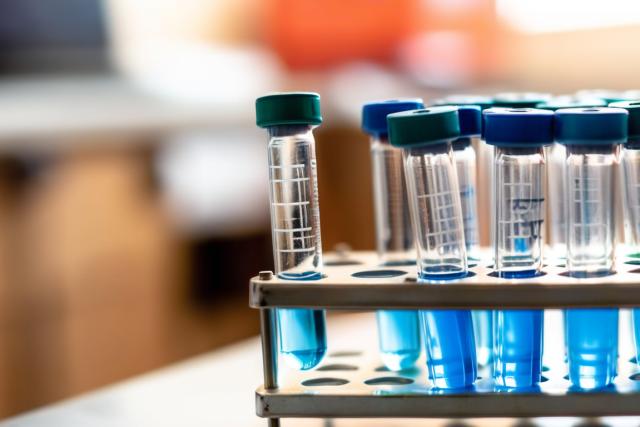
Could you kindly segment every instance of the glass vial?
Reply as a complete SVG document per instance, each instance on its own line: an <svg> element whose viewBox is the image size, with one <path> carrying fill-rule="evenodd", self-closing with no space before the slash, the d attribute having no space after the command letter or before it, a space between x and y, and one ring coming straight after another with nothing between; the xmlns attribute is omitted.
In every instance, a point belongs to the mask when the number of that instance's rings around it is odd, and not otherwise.
<svg viewBox="0 0 640 427"><path fill-rule="evenodd" d="M481 107L476 105L459 105L458 110L461 136L453 142L453 153L459 186L464 228L465 245L469 267L480 260L479 242L477 186L476 155L474 147L480 147L484 143L480 141L482 117ZM492 354L492 310L473 310L472 315L476 345L476 351L478 362L481 366L489 365Z"/></svg>
<svg viewBox="0 0 640 427"><path fill-rule="evenodd" d="M624 211L625 241L628 250L627 257L635 260L640 259L640 101L629 101L610 104L611 107L622 108L628 111L628 140L623 146L621 158L622 170L622 181L624 188L623 207ZM636 364L640 359L640 308L635 308L632 313L633 319L632 325L636 350Z"/></svg>
<svg viewBox="0 0 640 427"><path fill-rule="evenodd" d="M310 285L322 277L322 259L316 166L315 145L312 129L321 122L319 95L312 93L279 93L258 98L256 102L257 125L268 129L270 137L268 149L270 200L274 260L276 273L281 279L308 281ZM297 309L277 309L280 352L289 365L300 370L307 370L316 366L326 353L326 335L324 310Z"/></svg>
<svg viewBox="0 0 640 427"><path fill-rule="evenodd" d="M416 252L413 233L411 227L402 154L402 150L391 145L388 140L387 122L386 117L391 113L422 108L422 101L407 99L368 103L363 106L362 117L362 128L370 137L370 146L373 176L373 194L376 231L376 245L380 264L387 266L416 264ZM380 310L376 314L381 359L387 368L393 371L407 369L413 366L421 354L421 345L418 312L414 310Z"/></svg>
<svg viewBox="0 0 640 427"><path fill-rule="evenodd" d="M567 156L565 163L567 218L567 266L569 275L580 278L599 277L614 273L615 251L614 204L614 181L615 165L618 161L619 144L627 140L628 114L626 110L613 108L571 108L556 110L556 140L566 146ZM618 309L570 309L565 311L567 342L567 354L570 381L576 389L597 389L609 386L616 377L618 353Z"/></svg>
<svg viewBox="0 0 640 427"><path fill-rule="evenodd" d="M402 148L405 161L405 169L413 229L416 237L418 252L418 268L420 281L426 285L433 285L465 277L467 273L467 265L460 197L452 150L451 142L459 137L460 131L457 107L433 107L426 109L392 114L388 116L390 140L394 146ZM475 344L470 310L425 310L420 313L422 321L428 368L430 378L436 388L450 389L470 387L475 380L477 370Z"/></svg>
<svg viewBox="0 0 640 427"><path fill-rule="evenodd" d="M495 146L494 177L495 204L494 247L496 276L507 279L523 279L535 277L541 273L542 263L542 229L544 222L544 189L545 163L544 146L553 142L553 112L528 108L495 108L484 111L485 136L487 143ZM493 375L495 383L500 387L517 388L528 388L536 386L541 378L543 334L543 310L495 310L494 315L494 352Z"/></svg>

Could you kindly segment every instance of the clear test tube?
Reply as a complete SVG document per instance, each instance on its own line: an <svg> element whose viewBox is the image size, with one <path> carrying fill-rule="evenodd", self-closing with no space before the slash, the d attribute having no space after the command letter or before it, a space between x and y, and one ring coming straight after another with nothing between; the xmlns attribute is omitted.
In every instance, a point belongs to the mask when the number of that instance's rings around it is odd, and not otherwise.
<svg viewBox="0 0 640 427"><path fill-rule="evenodd" d="M423 108L422 100L412 99L392 100L364 104L362 112L362 130L370 135L370 141L373 177L374 205L377 251L381 264L386 266L416 264L416 252L413 232L411 227L402 154L402 150L391 145L388 140L387 115L392 113ZM381 310L376 313L379 347L381 358L386 367L393 371L406 369L413 366L421 354L420 324L417 310Z"/></svg>
<svg viewBox="0 0 640 427"><path fill-rule="evenodd" d="M495 192L496 196L495 223L495 269L498 276L507 279L523 279L535 277L541 273L543 240L541 232L544 221L544 187L545 159L543 147L553 141L553 115L551 111L526 108L518 109L496 108L484 111L485 136L487 143L495 146ZM494 315L494 355L493 372L494 380L498 386L512 388L527 388L536 386L541 379L543 331L543 310L495 310Z"/></svg>
<svg viewBox="0 0 640 427"><path fill-rule="evenodd" d="M567 235L566 226L567 209L565 191L566 187L564 165L566 158L566 149L564 145L555 142L550 146L546 147L547 169L547 188L549 228L549 234L545 237L550 249L550 254L545 256L547 263L563 266L566 262L566 239ZM555 97L544 103L539 104L537 108L553 111L563 108L573 108L606 107L606 102L602 99L590 97L562 96ZM562 325L552 325L563 330L564 348L564 356L566 361L568 348L568 335L566 329L565 311L562 311Z"/></svg>
<svg viewBox="0 0 640 427"><path fill-rule="evenodd" d="M628 111L628 141L624 144L621 157L622 171L622 181L624 188L623 206L624 210L625 241L628 252L626 256L633 261L640 259L640 100L636 101L618 102L610 104L611 107L622 108ZM634 308L632 313L634 341L636 349L636 362L640 361L640 308ZM640 93L636 94L640 97Z"/></svg>
<svg viewBox="0 0 640 427"><path fill-rule="evenodd" d="M312 129L321 123L320 96L314 93L295 92L274 94L261 97L256 100L256 114L258 126L268 129L270 137L268 148L269 176L272 232L275 272L281 279L308 281L310 286L322 276L322 257L316 164L315 145ZM317 365L326 353L326 335L324 310L292 309L277 309L280 352L289 365L296 369L307 370Z"/></svg>
<svg viewBox="0 0 640 427"><path fill-rule="evenodd" d="M615 165L618 161L619 145L627 140L628 112L619 108L571 108L556 110L556 140L567 147L567 156L565 164L567 208L567 266L570 276L581 278L598 277L614 273L615 250L614 203L614 181ZM606 387L612 383L617 373L618 345L618 309L568 309L565 313L568 353L569 377L573 386L582 389L594 389Z"/></svg>
<svg viewBox="0 0 640 427"><path fill-rule="evenodd" d="M390 142L403 150L411 216L417 245L419 277L421 282L432 286L464 277L468 274L460 197L451 144L460 135L457 107L433 107L426 109L392 114L388 116ZM420 312L423 330L429 376L436 388L449 389L470 387L476 379L477 365L472 321L470 310L434 310Z"/></svg>
<svg viewBox="0 0 640 427"><path fill-rule="evenodd" d="M477 186L476 173L476 153L473 145L478 146L481 133L482 114L480 106L468 105L464 106L458 106L458 110L461 136L452 143L459 187L463 218L466 252L469 265L480 260L479 243ZM472 314L478 363L483 366L490 362L492 353L492 310L473 310Z"/></svg>
<svg viewBox="0 0 640 427"><path fill-rule="evenodd" d="M551 257L554 263L564 263L566 255L566 198L564 192L565 185L564 164L566 157L566 150L564 145L555 143L547 148L547 169L548 195L549 234L546 239L551 250ZM558 97L538 105L537 108L555 111L562 108L573 108L606 107L606 101L596 98L589 98Z"/></svg>

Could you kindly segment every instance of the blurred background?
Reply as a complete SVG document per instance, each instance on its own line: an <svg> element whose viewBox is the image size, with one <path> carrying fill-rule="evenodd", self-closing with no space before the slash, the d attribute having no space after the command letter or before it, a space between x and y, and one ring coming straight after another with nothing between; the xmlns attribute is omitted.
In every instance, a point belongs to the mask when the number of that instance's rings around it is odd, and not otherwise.
<svg viewBox="0 0 640 427"><path fill-rule="evenodd" d="M247 307L248 278L260 270L272 268L266 177L266 136L254 124L254 99L262 93L279 90L307 90L321 93L325 123L317 132L322 228L325 251L344 241L355 249L374 249L368 140L359 130L359 110L364 101L401 96L421 96L427 101L454 92L489 94L506 89L566 93L585 88L636 89L640 86L640 5L636 0L323 0L1 0L0 5L0 418L84 392L218 347L258 333L257 313ZM482 229L482 240L488 242L488 229Z"/></svg>

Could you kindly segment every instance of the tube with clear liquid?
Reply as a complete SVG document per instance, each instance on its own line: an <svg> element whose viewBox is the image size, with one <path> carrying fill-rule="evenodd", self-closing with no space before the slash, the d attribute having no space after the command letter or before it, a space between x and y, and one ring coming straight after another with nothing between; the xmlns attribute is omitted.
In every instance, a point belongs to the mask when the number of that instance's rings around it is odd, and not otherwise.
<svg viewBox="0 0 640 427"><path fill-rule="evenodd" d="M269 157L272 228L276 274L283 279L313 281L321 278L322 260L315 152L315 143L310 126L279 126L270 128ZM326 351L326 337L324 311L320 310L290 308L277 310L277 318L280 335L280 352L290 365L301 370L311 369L320 362Z"/></svg>
<svg viewBox="0 0 640 427"><path fill-rule="evenodd" d="M377 252L381 266L415 265L416 255L413 232L411 227L402 154L402 150L389 144L386 117L390 113L421 108L423 105L421 100L391 100L364 104L362 115L362 126L364 131L370 135L370 147L372 163ZM393 371L407 369L413 366L421 354L420 324L417 310L378 310L376 314L379 346L381 358L386 367Z"/></svg>
<svg viewBox="0 0 640 427"><path fill-rule="evenodd" d="M539 274L542 266L542 255L541 229L543 224L544 200L543 188L544 168L544 155L542 147L520 147L514 148L496 147L495 173L496 177L496 270L501 277L510 279L534 277ZM541 378L543 310L495 310L494 315L494 378L498 385L508 387L531 387L537 384Z"/></svg>
<svg viewBox="0 0 640 427"><path fill-rule="evenodd" d="M392 144L403 148L411 217L418 250L419 281L432 286L468 275L460 195L452 152L451 141L459 136L458 109L450 107L434 107L428 109L390 115L388 119ZM469 310L426 310L421 313L429 376L436 388L449 389L470 387L476 379L477 364L471 314Z"/></svg>
<svg viewBox="0 0 640 427"><path fill-rule="evenodd" d="M621 157L621 168L624 193L622 198L624 218L625 242L628 252L626 256L633 262L640 260L640 101L628 101L624 102L611 103L610 107L623 108L628 112L628 139L622 148ZM632 324L636 354L636 363L640 364L640 308L634 308L632 312Z"/></svg>
<svg viewBox="0 0 640 427"><path fill-rule="evenodd" d="M565 162L567 217L567 267L569 275L579 278L600 277L614 273L615 253L614 203L614 180L615 166L618 161L619 142L626 138L627 126L625 110L605 108L573 108L557 110L556 115L556 136L558 141L566 146L567 156ZM565 309L569 379L575 388L588 390L606 387L611 384L617 375L619 309Z"/></svg>
<svg viewBox="0 0 640 427"><path fill-rule="evenodd" d="M270 208L275 272L283 280L309 281L309 286L314 286L314 282L322 278L322 258L315 145L312 129L323 121L320 114L320 96L314 93L295 92L267 95L256 99L256 121L259 126L267 129L270 137L268 151ZM289 365L300 370L308 370L318 365L326 353L327 345L324 310L292 309L276 309L276 319L280 354Z"/></svg>
<svg viewBox="0 0 640 427"><path fill-rule="evenodd" d="M461 137L452 143L453 153L458 180L463 218L466 253L469 267L480 260L479 245L478 210L476 168L477 161L475 147L481 148L484 143L480 141L481 127L481 107L477 105L460 105L458 109L461 132ZM478 363L482 366L488 365L492 358L492 310L473 310L472 315Z"/></svg>
<svg viewBox="0 0 640 427"><path fill-rule="evenodd" d="M544 145L553 142L553 112L526 108L520 109L495 108L485 111L485 136L488 143L495 146L494 175L495 209L494 226L495 238L494 249L495 269L498 276L505 279L523 279L535 277L542 273L542 229L544 222L544 186L545 162ZM498 387L517 388L533 388L541 381L543 338L543 310L495 310L494 315L494 347L493 378Z"/></svg>

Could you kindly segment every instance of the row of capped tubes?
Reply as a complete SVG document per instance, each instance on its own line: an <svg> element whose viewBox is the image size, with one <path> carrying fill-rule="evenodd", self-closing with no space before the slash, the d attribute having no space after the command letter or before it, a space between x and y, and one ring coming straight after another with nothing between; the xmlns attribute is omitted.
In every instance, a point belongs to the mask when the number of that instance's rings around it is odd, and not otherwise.
<svg viewBox="0 0 640 427"><path fill-rule="evenodd" d="M321 258L319 220L319 214L317 206L317 179L315 175L315 156L311 128L319 123L319 99L316 116L312 116L311 123L299 123L301 118L295 118L296 122L276 123L269 123L267 119L258 122L261 126L270 128L272 136L270 143L270 167L272 219L274 238L274 255L276 259L276 272L280 277L288 279L316 279L321 272ZM432 205L430 219L436 219L435 224L444 225L445 229L434 232L416 233L419 244L421 239L426 239L427 246L429 242L439 242L440 247L453 254L442 267L434 258L418 258L423 262L420 268L425 280L429 280L428 274L434 273L440 281L448 275L453 278L466 272L467 250L472 251L472 245L465 244L464 233L471 229L467 221L469 217L457 212L462 210L461 200L470 194L465 191L460 191L457 181L461 174L452 167L456 162L450 161L459 153L469 152L470 145L467 140L460 150L455 150L452 155L450 146L441 147L427 155L422 148L414 147L404 151L409 152L407 159L414 159L416 168L422 171L418 176L424 177L425 172L438 179L428 180L412 180L407 172L407 181L416 188L423 190L420 199L409 196L413 204L425 207ZM443 376L442 387L458 387L475 377L475 353L458 343L468 341L465 337L471 336L473 342L473 332L468 312L458 311L449 313L440 313L454 316L442 321L442 327L438 327L437 317L427 313L421 317L424 325L432 326L424 331L433 330L432 334L438 345L432 348L432 377ZM278 310L281 352L294 361L294 365L301 369L308 369L318 364L326 350L326 334L324 330L324 314L318 310L292 309L294 310ZM455 324L454 332L462 329L464 333L458 335L457 355L463 369L453 366L456 378L450 381L446 364L436 367L436 363L443 350L442 345L448 345L445 338L456 335L447 333L440 333ZM382 346L384 340L382 336L384 330L407 330L407 325L415 325L418 318L417 313L388 311L378 314ZM476 312L480 316L484 315L484 319L473 322L477 331L492 329L488 325L492 319L488 312ZM458 224L453 229L462 227L463 231L457 237L451 238L447 217L457 218L454 222ZM515 323L497 315L496 318L501 329L508 331ZM406 231L406 208L403 217L398 223L404 223L404 238L397 240L410 245L411 237ZM524 237L509 240L517 253L527 241ZM514 153L511 149L501 153L499 147L496 158L501 155L518 156L525 153ZM534 236L534 246L542 243L536 233L530 233L529 239ZM395 194L397 199L405 198L405 191L398 197L397 191L390 191L391 187L387 187L387 193ZM418 224L425 218L419 214L414 214L414 224ZM480 348L487 350L484 357L488 358L492 349L486 349L486 344ZM305 252L309 247L305 245L309 242L315 242L309 253ZM395 369L402 369L402 364L396 359ZM404 320L394 325L395 319L404 316ZM459 262L459 268L449 262L452 260ZM427 156L433 162L428 164L423 161ZM507 228L514 228L507 217ZM388 260L388 262L403 262L401 257L397 260ZM460 139L456 137L450 139L449 144ZM307 152L300 150L300 145L307 147ZM376 166L376 156L373 155L374 171ZM382 151L394 151L385 146ZM380 205L376 198L376 212ZM304 99L312 94L301 94ZM301 124L305 127L302 133L299 128ZM302 120L310 121L308 114ZM416 331L416 327L410 326L409 330ZM374 187L377 179L377 173L374 177ZM477 328L481 324L485 324L485 328ZM522 349L522 345L518 344L514 347ZM290 107L285 113L291 115ZM418 207L414 207L414 211L419 212ZM499 267L498 257L495 265ZM376 153L372 145L372 154ZM394 173L398 176L398 167ZM449 158L449 165L444 161ZM287 128L292 131L289 136ZM410 247L405 253L412 251ZM534 315L533 323L537 323ZM497 216L501 215L498 208ZM537 155L541 153L527 153ZM400 173L400 180L404 176ZM504 385L509 386L508 381ZM501 176L499 171L497 177Z"/></svg>

